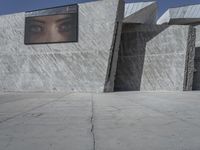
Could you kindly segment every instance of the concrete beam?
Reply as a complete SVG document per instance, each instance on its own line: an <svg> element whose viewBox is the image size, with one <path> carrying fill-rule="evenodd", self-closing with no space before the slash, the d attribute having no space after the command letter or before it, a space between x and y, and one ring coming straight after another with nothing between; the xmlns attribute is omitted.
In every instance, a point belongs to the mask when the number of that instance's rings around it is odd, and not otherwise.
<svg viewBox="0 0 200 150"><path fill-rule="evenodd" d="M156 22L157 9L157 5L156 2L140 2L138 3L129 3L125 4L125 9L124 18L123 22L126 23L138 23L142 24L146 23L151 24Z"/></svg>

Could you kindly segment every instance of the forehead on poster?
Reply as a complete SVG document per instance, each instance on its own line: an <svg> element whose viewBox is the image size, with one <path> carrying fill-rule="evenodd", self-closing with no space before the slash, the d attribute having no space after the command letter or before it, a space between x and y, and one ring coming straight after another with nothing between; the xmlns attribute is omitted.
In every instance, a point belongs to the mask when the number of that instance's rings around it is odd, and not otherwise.
<svg viewBox="0 0 200 150"><path fill-rule="evenodd" d="M78 13L78 5L76 4L72 5L70 5L58 7L44 9L32 11L26 12L26 17L30 17L41 16L52 15L63 14L70 13L68 14L73 13Z"/></svg>

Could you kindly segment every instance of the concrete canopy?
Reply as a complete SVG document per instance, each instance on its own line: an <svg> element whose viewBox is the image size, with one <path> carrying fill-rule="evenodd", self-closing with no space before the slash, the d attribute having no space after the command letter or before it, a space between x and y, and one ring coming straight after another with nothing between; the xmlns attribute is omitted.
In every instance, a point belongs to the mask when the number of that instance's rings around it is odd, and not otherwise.
<svg viewBox="0 0 200 150"><path fill-rule="evenodd" d="M191 5L182 7L172 8L169 9L158 19L157 24L186 24L196 24L200 23L200 4L196 4L198 5Z"/></svg>
<svg viewBox="0 0 200 150"><path fill-rule="evenodd" d="M139 23L141 24L146 23L150 24L155 22L157 9L157 5L155 1L151 2L143 2L133 3L129 3L125 4L124 21L122 22L127 23Z"/></svg>

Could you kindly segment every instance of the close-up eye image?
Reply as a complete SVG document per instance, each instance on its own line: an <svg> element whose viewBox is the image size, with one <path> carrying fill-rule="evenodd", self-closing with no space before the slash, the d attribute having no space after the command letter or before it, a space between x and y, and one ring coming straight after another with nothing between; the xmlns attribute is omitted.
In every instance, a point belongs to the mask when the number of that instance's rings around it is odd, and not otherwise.
<svg viewBox="0 0 200 150"><path fill-rule="evenodd" d="M69 42L73 42L77 41L77 35L78 31L77 30L78 16L76 12L64 12L66 13L61 12L57 12L53 14L52 13L52 9L50 10L46 10L45 15L43 10L39 11L37 11L37 15L29 16L25 18L25 44L33 44L52 43ZM65 9L68 10L68 8Z"/></svg>
<svg viewBox="0 0 200 150"><path fill-rule="evenodd" d="M37 34L35 33L40 33L44 30L43 29L42 25L40 25L36 23L30 23L30 25L28 27L28 32L31 34L35 34L33 33Z"/></svg>

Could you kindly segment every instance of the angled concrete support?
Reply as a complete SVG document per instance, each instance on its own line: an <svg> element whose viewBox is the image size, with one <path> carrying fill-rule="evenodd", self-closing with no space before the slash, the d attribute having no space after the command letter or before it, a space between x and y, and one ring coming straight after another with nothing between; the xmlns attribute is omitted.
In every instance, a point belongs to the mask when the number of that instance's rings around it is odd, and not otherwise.
<svg viewBox="0 0 200 150"><path fill-rule="evenodd" d="M157 5L156 2L140 2L138 3L129 3L125 4L124 20L122 21L125 23L129 23L150 24L155 24L156 22L157 9Z"/></svg>
<svg viewBox="0 0 200 150"><path fill-rule="evenodd" d="M195 24L199 24L200 22L200 4L196 4L198 5L192 5L180 7L174 8L170 8L158 19L157 24L167 24L182 25Z"/></svg>

